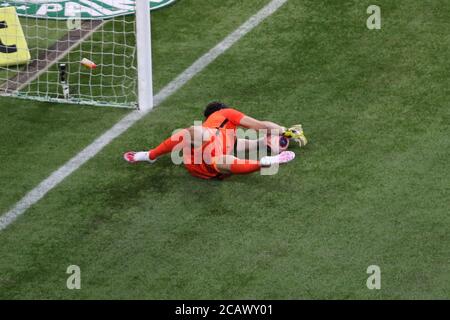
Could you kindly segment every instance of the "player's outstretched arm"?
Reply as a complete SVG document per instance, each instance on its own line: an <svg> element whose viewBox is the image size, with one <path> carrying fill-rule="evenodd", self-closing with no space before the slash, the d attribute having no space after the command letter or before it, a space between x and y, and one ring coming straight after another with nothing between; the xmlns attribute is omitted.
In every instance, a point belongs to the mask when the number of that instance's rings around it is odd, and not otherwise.
<svg viewBox="0 0 450 320"><path fill-rule="evenodd" d="M253 118L249 116L245 116L240 120L240 125L246 128L257 130L261 130L276 131L281 135L287 129L273 122L267 121L261 121Z"/></svg>

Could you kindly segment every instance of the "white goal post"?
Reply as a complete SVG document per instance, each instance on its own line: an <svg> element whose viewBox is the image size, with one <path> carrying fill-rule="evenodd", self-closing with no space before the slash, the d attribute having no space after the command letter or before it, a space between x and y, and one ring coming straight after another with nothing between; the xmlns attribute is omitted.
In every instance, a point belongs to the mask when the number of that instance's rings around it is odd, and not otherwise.
<svg viewBox="0 0 450 320"><path fill-rule="evenodd" d="M151 28L151 18L149 1L144 0L142 1L137 0L136 7L136 33L138 73L138 109L145 112L153 108L153 79L152 75L153 71L152 66Z"/></svg>
<svg viewBox="0 0 450 320"><path fill-rule="evenodd" d="M40 101L86 105L137 108L143 111L147 111L153 108L152 55L151 36L151 16L150 11L170 4L176 0L0 0L0 95Z"/></svg>

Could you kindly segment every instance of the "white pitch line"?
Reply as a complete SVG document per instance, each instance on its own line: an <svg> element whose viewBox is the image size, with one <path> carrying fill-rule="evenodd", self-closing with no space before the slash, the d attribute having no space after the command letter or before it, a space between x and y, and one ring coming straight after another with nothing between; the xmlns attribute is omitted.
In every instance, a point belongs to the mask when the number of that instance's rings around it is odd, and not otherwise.
<svg viewBox="0 0 450 320"><path fill-rule="evenodd" d="M37 186L24 196L20 201L16 203L12 209L0 217L0 231L6 228L12 223L28 209L39 201L50 191L66 178L101 151L101 150L151 111L133 111L122 119L83 150L44 180ZM249 19L247 21L194 63L176 78L163 88L154 98L154 107L159 105L186 84L191 79L202 71L244 36L256 27L263 21L277 11L277 10L289 0L273 0Z"/></svg>

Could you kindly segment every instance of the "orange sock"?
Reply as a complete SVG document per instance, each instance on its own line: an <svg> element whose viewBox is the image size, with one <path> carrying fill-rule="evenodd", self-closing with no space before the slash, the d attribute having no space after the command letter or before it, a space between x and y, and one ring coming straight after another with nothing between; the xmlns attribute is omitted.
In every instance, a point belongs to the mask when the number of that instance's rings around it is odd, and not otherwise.
<svg viewBox="0 0 450 320"><path fill-rule="evenodd" d="M164 141L158 146L155 148L149 151L149 157L152 161L153 160L162 155L169 153L177 146L182 142L184 135L190 133L186 130L182 130Z"/></svg>
<svg viewBox="0 0 450 320"><path fill-rule="evenodd" d="M261 166L259 161L249 160L235 160L233 164L231 164L230 171L234 174L247 174L255 172L260 170Z"/></svg>

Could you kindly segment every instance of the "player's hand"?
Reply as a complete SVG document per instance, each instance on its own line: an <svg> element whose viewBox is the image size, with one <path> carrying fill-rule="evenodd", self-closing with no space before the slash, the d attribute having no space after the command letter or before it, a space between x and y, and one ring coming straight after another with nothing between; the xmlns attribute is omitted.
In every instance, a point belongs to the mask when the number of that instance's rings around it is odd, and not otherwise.
<svg viewBox="0 0 450 320"><path fill-rule="evenodd" d="M283 136L292 140L299 144L300 148L301 147L305 146L308 142L303 130L302 125L298 124L300 125L295 125L286 130L283 134Z"/></svg>

